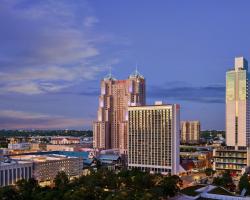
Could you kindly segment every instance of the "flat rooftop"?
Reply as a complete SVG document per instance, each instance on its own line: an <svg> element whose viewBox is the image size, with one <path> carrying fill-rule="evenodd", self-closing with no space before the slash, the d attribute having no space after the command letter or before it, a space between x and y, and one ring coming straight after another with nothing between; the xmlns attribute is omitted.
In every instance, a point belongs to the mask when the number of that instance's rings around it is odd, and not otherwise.
<svg viewBox="0 0 250 200"><path fill-rule="evenodd" d="M2 165L3 166L7 166L21 164L27 164L31 163L31 162L27 160L28 161L20 160L15 160L11 159L7 161L0 161L0 169Z"/></svg>
<svg viewBox="0 0 250 200"><path fill-rule="evenodd" d="M35 162L39 162L54 161L58 161L67 159L72 158L78 158L76 157L64 155L52 154L48 154L46 155L25 155L11 156L12 159L20 161L20 160L24 161L22 160L27 160Z"/></svg>

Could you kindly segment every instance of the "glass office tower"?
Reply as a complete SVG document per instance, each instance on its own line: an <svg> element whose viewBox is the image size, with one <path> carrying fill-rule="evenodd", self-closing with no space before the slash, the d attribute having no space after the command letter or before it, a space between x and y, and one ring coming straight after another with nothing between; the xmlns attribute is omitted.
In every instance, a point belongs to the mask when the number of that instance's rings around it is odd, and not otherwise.
<svg viewBox="0 0 250 200"><path fill-rule="evenodd" d="M247 166L249 166L249 150L248 146L250 145L249 134L249 109L248 86L249 77L248 72L248 62L242 57L236 57L234 69L227 71L226 76L226 147L214 149L214 169L218 171L219 170L227 170L234 171L238 173L244 172Z"/></svg>
<svg viewBox="0 0 250 200"><path fill-rule="evenodd" d="M249 117L248 82L248 64L246 60L242 57L236 57L235 60L235 69L227 72L226 77L226 145L238 148L244 147L248 146L249 142Z"/></svg>

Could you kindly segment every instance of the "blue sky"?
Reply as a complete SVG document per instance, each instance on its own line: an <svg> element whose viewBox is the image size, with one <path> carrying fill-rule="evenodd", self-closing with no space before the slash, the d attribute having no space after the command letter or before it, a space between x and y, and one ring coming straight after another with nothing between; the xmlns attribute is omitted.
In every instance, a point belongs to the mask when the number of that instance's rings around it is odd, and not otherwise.
<svg viewBox="0 0 250 200"><path fill-rule="evenodd" d="M169 103L181 103L181 118L187 120L200 120L202 124L202 129L225 129L225 107L224 103L225 89L225 74L228 69L232 68L235 56L244 56L250 60L250 41L249 12L250 2L246 0L238 1L223 0L219 1L214 0L206 1L193 0L187 1L167 1L163 0L151 1L125 1L109 0L105 1L89 0L35 0L1 0L0 7L0 22L1 26L0 39L0 128L18 128L22 129L33 128L45 129L68 128L84 129L91 128L91 123L96 117L100 81L107 73L110 65L115 78L124 79L135 69L136 63L140 72L146 77L147 85L147 103L152 103L156 100L163 100Z"/></svg>

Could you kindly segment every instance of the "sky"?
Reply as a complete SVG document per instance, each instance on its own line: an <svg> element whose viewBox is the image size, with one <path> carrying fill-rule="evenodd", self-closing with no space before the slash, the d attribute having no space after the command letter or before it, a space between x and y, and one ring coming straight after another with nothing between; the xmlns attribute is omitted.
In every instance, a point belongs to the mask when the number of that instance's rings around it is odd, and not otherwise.
<svg viewBox="0 0 250 200"><path fill-rule="evenodd" d="M104 1L92 0L0 0L0 129L91 129L92 123L96 118L101 79L112 69L112 74L118 79L126 79L135 69L137 64L139 72L146 78L147 103L151 104L156 100L162 100L167 103L179 103L181 107L181 120L200 120L202 129L217 129L221 130L225 128L225 74L227 70L233 67L235 56L243 56L250 61L250 17L249 13L250 1L246 0L212 0L206 1L194 0L184 1L176 0L138 1L130 0L126 1L108 0Z"/></svg>

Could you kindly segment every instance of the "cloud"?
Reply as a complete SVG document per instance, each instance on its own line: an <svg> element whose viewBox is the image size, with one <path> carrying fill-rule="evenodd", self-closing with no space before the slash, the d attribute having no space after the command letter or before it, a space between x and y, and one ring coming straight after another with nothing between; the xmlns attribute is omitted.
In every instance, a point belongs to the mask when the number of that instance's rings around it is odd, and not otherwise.
<svg viewBox="0 0 250 200"><path fill-rule="evenodd" d="M32 95L59 91L71 86L81 81L94 79L97 75L105 69L105 67L95 64L95 58L101 54L98 45L102 42L96 34L92 33L90 27L94 26L99 20L91 14L85 1L63 1L53 1L49 0L39 1L29 1L25 0L9 1L4 0L0 5L0 21L1 25L0 40L1 45L0 52L0 93L19 93Z"/></svg>
<svg viewBox="0 0 250 200"><path fill-rule="evenodd" d="M0 82L1 86L0 89L0 93L13 92L15 93L30 94L28 95L56 92L72 86L77 83L82 81L95 79L96 75L106 69L106 67L101 67L95 66L89 67L82 65L84 66L80 66L68 68L55 66L50 67L38 68L24 68L20 70L11 71L7 72L0 72Z"/></svg>
<svg viewBox="0 0 250 200"><path fill-rule="evenodd" d="M33 67L38 65L65 64L70 62L74 62L95 56L99 54L99 52L93 39L89 33L88 35L88 29L82 25L78 24L78 17L84 20L89 18L89 16L81 15L76 12L76 6L78 6L84 10L82 12L87 9L78 2L74 4L72 3L65 3L68 1L50 1L46 0L34 3L29 3L29 6L25 5L24 1L16 1L20 3L16 3L8 4L6 0L0 7L1 14L0 15L2 23L2 30L0 34L0 40L2 44L2 51L0 51L0 64L4 64L12 67L15 66L31 66Z"/></svg>
<svg viewBox="0 0 250 200"><path fill-rule="evenodd" d="M174 86L174 84L168 83L170 84L167 83L165 87L157 86L153 86L149 87L149 89L148 93L150 98L170 99L178 101L189 101L203 103L223 103L225 102L224 97L225 99L225 87L221 85L214 85L198 87L190 86L182 83L182 85L186 85L187 86L180 86L180 84L176 85L178 86Z"/></svg>
<svg viewBox="0 0 250 200"><path fill-rule="evenodd" d="M62 116L37 113L19 111L9 110L0 110L0 128L3 129L60 129L64 128L81 127L90 127L93 120L89 119L71 118L67 118Z"/></svg>
<svg viewBox="0 0 250 200"><path fill-rule="evenodd" d="M84 26L87 27L91 27L100 21L95 17L93 16L88 16L90 17L86 17L84 21Z"/></svg>

